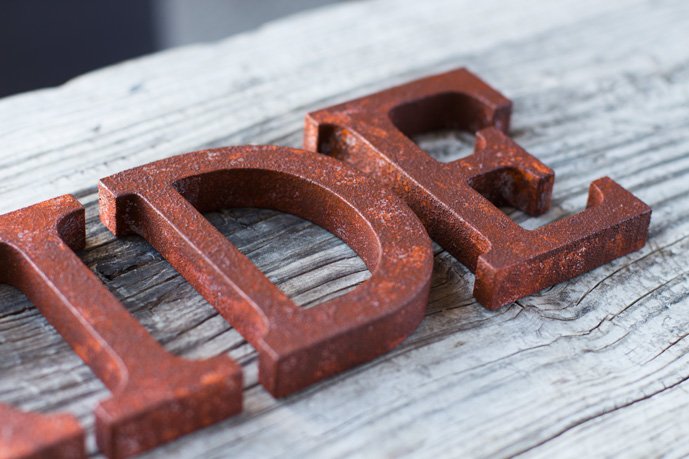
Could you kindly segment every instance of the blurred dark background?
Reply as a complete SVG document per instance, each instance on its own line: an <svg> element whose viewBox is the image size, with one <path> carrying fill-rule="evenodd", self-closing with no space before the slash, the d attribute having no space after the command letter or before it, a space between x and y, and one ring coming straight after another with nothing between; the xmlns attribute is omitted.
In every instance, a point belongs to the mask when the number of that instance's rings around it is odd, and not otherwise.
<svg viewBox="0 0 689 459"><path fill-rule="evenodd" d="M49 0L0 0L0 97L44 87L58 85L85 72L130 58L171 47L200 42L217 40L237 33L253 29L272 19L338 1L333 0Z"/></svg>

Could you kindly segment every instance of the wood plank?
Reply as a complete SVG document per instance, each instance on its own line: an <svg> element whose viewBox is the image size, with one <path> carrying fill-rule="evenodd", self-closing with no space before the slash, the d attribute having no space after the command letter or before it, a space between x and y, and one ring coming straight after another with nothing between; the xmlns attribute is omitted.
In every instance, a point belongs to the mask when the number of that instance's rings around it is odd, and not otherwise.
<svg viewBox="0 0 689 459"><path fill-rule="evenodd" d="M89 212L89 236L83 259L168 350L193 359L229 352L246 370L245 413L149 453L148 457L407 456L578 456L585 454L632 457L688 455L689 325L689 178L689 4L681 1L599 1L529 2L508 8L497 0L421 2L384 0L346 4L299 15L218 43L165 52L80 77L62 87L1 100L0 209L5 211L62 193L78 191ZM557 171L553 210L539 219L515 213L514 219L531 228L576 211L584 205L589 181L607 174L648 202L654 209L649 244L641 251L492 313L471 299L472 275L438 246L428 316L413 336L390 354L287 399L275 402L256 382L255 352L147 243L135 238L116 240L97 222L94 189L98 178L121 169L200 147L247 143L299 145L305 112L413 78L462 65L472 69L515 101L512 134L519 143ZM70 411L91 429L93 406L109 394L23 296L5 286L0 291L0 400L28 409ZM208 217L281 288L306 307L363 282L369 273L353 252L328 232L298 218L270 211L233 209ZM421 140L436 156L460 156L468 150L450 136Z"/></svg>

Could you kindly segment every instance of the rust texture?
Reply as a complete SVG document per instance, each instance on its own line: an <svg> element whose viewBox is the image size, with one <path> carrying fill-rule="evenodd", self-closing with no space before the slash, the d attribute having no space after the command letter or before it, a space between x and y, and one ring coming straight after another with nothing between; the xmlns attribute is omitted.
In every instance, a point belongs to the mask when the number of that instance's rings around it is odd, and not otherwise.
<svg viewBox="0 0 689 459"><path fill-rule="evenodd" d="M99 448L111 458L128 457L241 411L242 384L240 367L226 355L200 361L186 361L165 351L126 310L76 254L85 245L85 220L83 207L72 196L66 195L0 217L0 281L14 286L24 293L112 392L112 397L100 402L96 409L96 435ZM0 452L9 451L16 457L77 457L83 453L82 433L73 417L48 417L2 407L2 425L0 429Z"/></svg>
<svg viewBox="0 0 689 459"><path fill-rule="evenodd" d="M159 161L102 179L99 186L101 220L116 236L134 232L145 237L259 352L259 380L269 392L278 397L285 396L324 378L376 357L392 349L414 330L423 318L428 297L433 258L430 241L424 227L403 201L389 191L373 184L369 178L343 163L313 152L270 146L245 146L195 152ZM301 309L273 284L249 260L203 217L202 213L230 207L269 208L298 215L325 228L349 244L362 258L372 273L371 278L348 293L311 308Z"/></svg>
<svg viewBox="0 0 689 459"><path fill-rule="evenodd" d="M0 404L0 459L80 459L86 457L84 446L84 432L75 417L67 414L48 415L17 410L7 405Z"/></svg>
<svg viewBox="0 0 689 459"><path fill-rule="evenodd" d="M393 190L406 201L424 223L431 237L472 270L475 274L474 296L487 308L494 309L554 284L571 278L642 247L647 238L651 209L607 176L595 181L590 186L587 207L584 211L534 230L525 230L496 206L511 206L532 215L540 215L549 209L554 178L553 171L525 151L507 136L511 112L511 102L467 70L460 69L419 80L309 114L306 119L304 148L325 153L352 165ZM437 162L410 139L414 136L441 129L461 129L476 133L474 154L450 163Z"/></svg>

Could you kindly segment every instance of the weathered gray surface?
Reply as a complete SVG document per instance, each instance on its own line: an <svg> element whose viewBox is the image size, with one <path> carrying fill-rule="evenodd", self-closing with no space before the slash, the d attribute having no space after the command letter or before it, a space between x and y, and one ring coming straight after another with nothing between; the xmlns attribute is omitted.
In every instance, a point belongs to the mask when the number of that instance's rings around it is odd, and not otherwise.
<svg viewBox="0 0 689 459"><path fill-rule="evenodd" d="M89 210L89 242L83 258L150 331L171 351L194 359L228 351L246 367L245 414L153 451L149 457L370 457L503 456L523 454L532 457L595 455L625 457L689 455L689 218L689 4L684 1L571 1L522 4L449 0L445 2L386 1L353 3L298 16L217 44L163 53L85 76L62 87L0 101L0 210L5 211L65 192L79 192ZM557 172L553 211L539 220L515 216L529 228L582 208L590 180L609 174L650 204L654 210L649 244L641 251L494 313L484 310L470 298L472 275L439 247L428 317L412 337L387 356L282 401L275 401L256 383L255 352L161 258L139 239L114 240L96 220L93 188L98 177L155 159L208 146L247 143L300 144L302 119L307 111L412 78L466 65L514 100L513 137ZM0 289L0 400L28 409L71 411L87 426L92 426L91 409L108 393L32 306L13 290ZM328 233L296 218L270 211L230 210L210 218L281 287L305 306L356 284L368 275L363 265L349 249Z"/></svg>

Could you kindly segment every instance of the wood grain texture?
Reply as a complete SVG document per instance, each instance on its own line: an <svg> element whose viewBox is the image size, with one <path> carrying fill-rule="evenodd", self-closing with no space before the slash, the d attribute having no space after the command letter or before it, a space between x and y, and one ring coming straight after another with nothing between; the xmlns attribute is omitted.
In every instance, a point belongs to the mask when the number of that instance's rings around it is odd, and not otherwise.
<svg viewBox="0 0 689 459"><path fill-rule="evenodd" d="M679 457L689 455L689 120L689 3L681 0L644 1L478 2L449 0L426 2L380 0L329 7L273 23L257 31L216 43L164 52L86 75L63 86L0 100L0 211L6 211L65 192L76 192L88 210L88 246L82 258L167 349L191 359L227 352L246 368L245 413L151 452L147 457L487 457L524 456ZM282 401L274 401L256 382L255 351L157 254L139 238L115 240L97 221L94 188L99 177L155 159L210 146L249 143L300 145L303 116L308 111L417 77L465 65L514 100L512 137L556 171L553 211L537 219L514 213L515 219L529 229L577 211L584 205L589 182L607 174L653 207L649 244L640 251L492 313L471 299L472 275L438 246L429 314L416 332L392 353ZM93 407L109 393L22 295L5 286L0 291L0 400L27 409L73 412L91 430ZM299 304L310 306L355 286L369 275L360 259L338 239L306 221L268 210L235 209L209 215L214 224ZM443 160L468 154L467 143L450 135L418 140Z"/></svg>

